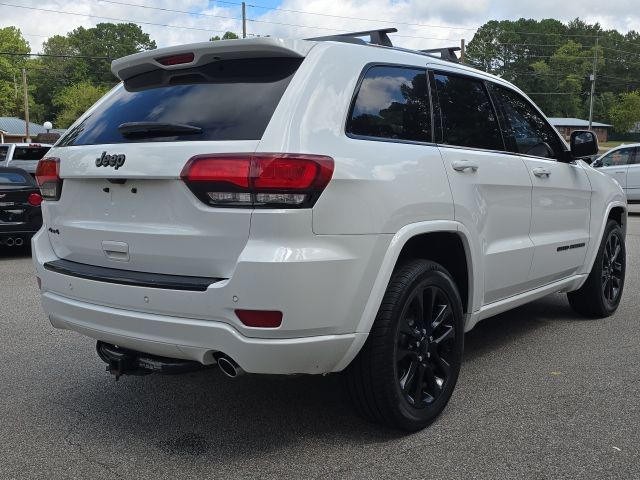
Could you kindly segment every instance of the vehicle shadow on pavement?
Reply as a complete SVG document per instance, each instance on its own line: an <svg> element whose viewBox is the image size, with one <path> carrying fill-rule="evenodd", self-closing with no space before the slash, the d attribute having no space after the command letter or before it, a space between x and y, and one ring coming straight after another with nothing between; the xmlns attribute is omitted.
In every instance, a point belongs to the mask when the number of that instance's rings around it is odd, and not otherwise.
<svg viewBox="0 0 640 480"><path fill-rule="evenodd" d="M71 444L88 442L118 452L118 437L126 437L133 450L148 456L151 450L158 455L189 459L199 458L207 462L221 462L256 456L270 455L303 442L338 442L352 446L381 443L396 440L405 435L369 423L357 416L350 405L338 374L322 377L281 377L249 375L229 380L216 367L187 375L169 376L122 377L117 383L104 372L104 365L97 361L83 363L73 369L78 373L62 383L66 385L52 401L59 414L52 417L68 423L60 426L61 430L69 430L68 437ZM530 335L540 328L552 328L558 317L571 321L574 317L563 295L546 298L483 322L467 335L465 362L471 362L485 354Z"/></svg>
<svg viewBox="0 0 640 480"><path fill-rule="evenodd" d="M487 353L495 351L508 344L516 341L520 338L529 335L542 328L551 327L559 321L567 321L571 322L580 321L591 322L572 310L564 294L557 294L549 296L479 322L465 337L465 345L464 362L471 362Z"/></svg>

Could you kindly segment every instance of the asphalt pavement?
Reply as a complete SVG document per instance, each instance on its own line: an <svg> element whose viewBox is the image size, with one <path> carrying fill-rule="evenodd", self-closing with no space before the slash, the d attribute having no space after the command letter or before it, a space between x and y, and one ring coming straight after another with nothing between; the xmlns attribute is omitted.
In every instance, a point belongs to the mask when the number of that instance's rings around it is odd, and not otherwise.
<svg viewBox="0 0 640 480"><path fill-rule="evenodd" d="M215 369L177 376L124 377L115 382L95 353L93 341L74 333L52 329L41 308L28 251L0 252L0 479L63 478L117 479L234 478L317 478L496 479L500 478L573 479L640 479L640 348L639 315L640 217L631 217L629 226L627 280L622 303L616 315L604 320L584 320L573 313L563 295L554 295L482 322L466 336L465 359L458 385L446 411L430 428L410 436L372 425L356 416L344 394L339 376L297 377L245 376L231 381Z"/></svg>

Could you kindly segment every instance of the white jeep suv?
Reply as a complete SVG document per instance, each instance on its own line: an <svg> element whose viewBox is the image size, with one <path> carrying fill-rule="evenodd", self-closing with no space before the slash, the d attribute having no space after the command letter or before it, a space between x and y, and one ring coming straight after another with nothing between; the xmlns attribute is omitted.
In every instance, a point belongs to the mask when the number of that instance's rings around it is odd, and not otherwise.
<svg viewBox="0 0 640 480"><path fill-rule="evenodd" d="M566 292L575 311L594 317L608 316L617 309L624 285L626 201L619 185L578 158L595 153L598 144L591 132L575 133L570 150L537 107L520 90L503 80L435 55L391 47L385 30L309 40L252 39L208 42L144 52L114 61L111 69L123 81L90 109L64 135L39 165L37 175L43 195L44 228L33 238L33 256L45 310L53 327L73 330L98 340L98 353L113 374L173 371L217 363L226 374L324 374L343 371L357 409L369 419L409 431L425 427L443 410L454 389L462 359L464 333L485 318L555 292Z"/></svg>

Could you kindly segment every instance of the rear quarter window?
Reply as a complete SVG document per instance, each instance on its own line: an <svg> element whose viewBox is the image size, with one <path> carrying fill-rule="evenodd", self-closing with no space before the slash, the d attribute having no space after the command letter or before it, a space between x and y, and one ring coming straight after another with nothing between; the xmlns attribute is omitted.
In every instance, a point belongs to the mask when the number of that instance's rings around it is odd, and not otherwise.
<svg viewBox="0 0 640 480"><path fill-rule="evenodd" d="M31 182L23 175L19 173L13 172L0 172L0 185L27 185Z"/></svg>
<svg viewBox="0 0 640 480"><path fill-rule="evenodd" d="M170 71L159 69L133 77L116 88L94 111L66 133L56 146L165 141L240 140L260 140L290 81L303 59L291 58L261 58L218 61L203 66L187 69ZM139 138L124 137L117 128L122 124L131 122L156 122L191 125L202 129L201 133Z"/></svg>
<svg viewBox="0 0 640 480"><path fill-rule="evenodd" d="M351 109L346 129L347 133L353 136L387 139L427 142L431 142L431 116L426 73L426 69L396 66L373 66L365 74Z"/></svg>
<svg viewBox="0 0 640 480"><path fill-rule="evenodd" d="M9 147L5 147L7 146L3 147L0 147L0 162L2 162L6 160L8 153L8 151Z"/></svg>

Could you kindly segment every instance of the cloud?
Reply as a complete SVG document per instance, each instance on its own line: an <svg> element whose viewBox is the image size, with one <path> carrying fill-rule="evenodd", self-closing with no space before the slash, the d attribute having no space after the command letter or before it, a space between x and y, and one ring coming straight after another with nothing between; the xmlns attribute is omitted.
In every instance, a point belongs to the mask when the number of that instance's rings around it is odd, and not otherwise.
<svg viewBox="0 0 640 480"><path fill-rule="evenodd" d="M357 103L358 115L365 113L370 114L377 114L382 110L387 108L391 105L393 101L398 101L402 98L396 98L401 85L405 84L410 86L410 82L407 78L400 76L395 77L387 76L380 76L382 77L365 78L359 91Z"/></svg>
<svg viewBox="0 0 640 480"><path fill-rule="evenodd" d="M491 19L544 18L552 17L566 22L578 16L589 23L598 22L605 28L616 28L624 33L640 25L640 10L634 8L630 0L609 0L604 8L600 0L582 0L577 10L575 2L559 2L555 0L455 0L366 0L282 0L277 11L248 6L248 33L255 35L266 35L302 38L341 32L395 26L400 30L393 40L397 45L413 48L432 48L438 46L457 45L462 37L470 41L475 29ZM178 3L172 0L122 0L126 5L113 4L103 0L78 0L71 2L64 0L7 0L7 3L57 11L67 11L82 14L73 16L14 7L0 6L0 26L16 25L24 32L34 51L40 51L42 42L50 35L64 34L79 26L90 27L105 20L81 15L94 15L175 26L140 25L160 46L164 46L208 40L212 36L228 31L241 32L240 10L237 6L205 0L184 0ZM192 12L206 15L191 15L139 7L135 4ZM315 12L323 15L312 15L299 12Z"/></svg>

